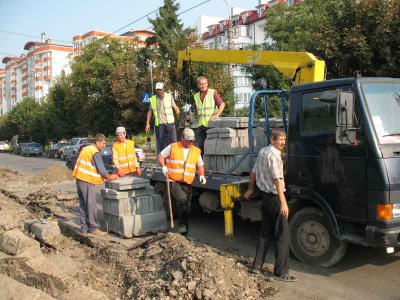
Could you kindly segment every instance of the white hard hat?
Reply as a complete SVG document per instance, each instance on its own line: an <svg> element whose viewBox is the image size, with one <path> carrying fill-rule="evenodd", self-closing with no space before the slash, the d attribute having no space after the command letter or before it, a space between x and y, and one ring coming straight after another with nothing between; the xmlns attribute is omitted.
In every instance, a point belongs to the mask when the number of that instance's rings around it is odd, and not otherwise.
<svg viewBox="0 0 400 300"><path fill-rule="evenodd" d="M155 87L157 91L159 89L163 89L164 87L164 83L160 82L157 82Z"/></svg>
<svg viewBox="0 0 400 300"><path fill-rule="evenodd" d="M115 130L116 134L121 133L126 133L125 127L117 127L116 132Z"/></svg>
<svg viewBox="0 0 400 300"><path fill-rule="evenodd" d="M190 140L194 141L195 139L195 134L193 130L189 128L185 128L182 133L182 137L186 140Z"/></svg>

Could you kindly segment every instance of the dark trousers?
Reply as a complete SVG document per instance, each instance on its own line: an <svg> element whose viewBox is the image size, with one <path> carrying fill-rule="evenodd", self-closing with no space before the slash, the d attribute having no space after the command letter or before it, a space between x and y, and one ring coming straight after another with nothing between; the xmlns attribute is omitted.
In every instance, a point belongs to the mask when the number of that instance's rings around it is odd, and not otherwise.
<svg viewBox="0 0 400 300"><path fill-rule="evenodd" d="M157 146L157 153L159 153L170 144L176 142L177 142L177 137L175 125L174 123L170 124L159 124L159 125L155 127L156 138Z"/></svg>
<svg viewBox="0 0 400 300"><path fill-rule="evenodd" d="M281 204L278 196L261 191L262 207L262 214L263 218L260 230L260 234L253 266L261 269L266 257L269 245L271 241L275 241L275 256L274 275L279 276L286 274L288 274L289 270L288 262L289 258L289 243L290 235L289 231L288 220L281 215L280 212Z"/></svg>
<svg viewBox="0 0 400 300"><path fill-rule="evenodd" d="M96 230L100 226L97 218L96 199L95 189L95 185L87 182L76 179L76 183L79 200L80 220L81 230L85 232L92 231Z"/></svg>
<svg viewBox="0 0 400 300"><path fill-rule="evenodd" d="M185 183L177 182L171 182L171 193L174 198L175 198L178 212L178 223L181 225L185 225L187 229L188 231L189 229L188 216L190 211L191 201L191 189L192 189L191 185Z"/></svg>
<svg viewBox="0 0 400 300"><path fill-rule="evenodd" d="M199 126L197 131L198 135L198 145L201 150L201 155L204 156L204 146L205 140L207 135L206 132L209 128L204 126Z"/></svg>

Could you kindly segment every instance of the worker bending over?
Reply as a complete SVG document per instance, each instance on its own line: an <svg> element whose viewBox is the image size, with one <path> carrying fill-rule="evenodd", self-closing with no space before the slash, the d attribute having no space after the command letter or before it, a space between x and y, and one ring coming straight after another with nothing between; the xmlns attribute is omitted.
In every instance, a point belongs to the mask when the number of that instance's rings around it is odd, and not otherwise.
<svg viewBox="0 0 400 300"><path fill-rule="evenodd" d="M112 146L112 154L113 162L117 170L117 174L121 177L128 174L132 174L137 173L138 176L141 176L142 173L137 160L135 149L135 145L133 140L126 139L126 131L124 127L118 127L116 130L117 140Z"/></svg>
<svg viewBox="0 0 400 300"><path fill-rule="evenodd" d="M201 155L200 149L194 146L193 144L195 137L193 130L186 127L183 131L181 141L168 145L158 156L158 161L162 169L163 174L171 181L171 191L172 195L176 200L179 221L178 228L181 234L186 235L189 229L188 218L191 202L191 185L195 177L196 167L199 176L200 184L206 184L206 179L204 176L204 164Z"/></svg>
<svg viewBox="0 0 400 300"><path fill-rule="evenodd" d="M76 179L77 192L79 199L80 219L81 231L83 234L90 233L96 235L104 235L106 233L98 229L100 225L97 219L96 196L95 189L95 185L104 184L104 179L111 180L118 179L118 175L114 174L110 175L106 170L100 154L102 149L106 146L106 137L102 134L97 134L95 137L95 144L87 146L80 153L73 171L73 175Z"/></svg>

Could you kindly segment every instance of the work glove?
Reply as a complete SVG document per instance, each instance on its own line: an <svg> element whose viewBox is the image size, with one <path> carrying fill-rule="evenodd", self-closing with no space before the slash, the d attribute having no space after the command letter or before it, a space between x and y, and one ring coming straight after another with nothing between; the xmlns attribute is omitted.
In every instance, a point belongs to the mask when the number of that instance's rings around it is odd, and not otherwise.
<svg viewBox="0 0 400 300"><path fill-rule="evenodd" d="M117 175L121 177L123 177L125 174L122 168L118 168L117 171Z"/></svg>
<svg viewBox="0 0 400 300"><path fill-rule="evenodd" d="M166 167L165 164L162 168L162 172L165 177L167 177L168 171L167 165Z"/></svg>
<svg viewBox="0 0 400 300"><path fill-rule="evenodd" d="M205 185L207 181L205 177L206 176L201 175L200 177L199 175L199 180L201 184Z"/></svg>

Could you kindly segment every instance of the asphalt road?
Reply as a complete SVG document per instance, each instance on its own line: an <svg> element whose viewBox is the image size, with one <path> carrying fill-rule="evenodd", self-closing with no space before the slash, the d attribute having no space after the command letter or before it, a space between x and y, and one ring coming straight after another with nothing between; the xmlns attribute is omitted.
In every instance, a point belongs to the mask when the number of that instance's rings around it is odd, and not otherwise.
<svg viewBox="0 0 400 300"><path fill-rule="evenodd" d="M277 298L282 299L380 299L400 299L400 285L398 275L400 278L400 252L388 256L383 249L368 248L354 245L349 245L346 255L337 267L323 268L306 265L299 262L294 258L290 259L291 270L300 280L296 283L272 283L280 288L281 292ZM247 257L253 257L255 250L259 224L235 219L235 239L227 242L224 237L223 213L216 213L209 215L195 209L190 220L190 236L195 240ZM35 175L54 164L65 165L63 161L41 157L23 157L0 152L0 167L6 167L17 170L29 176ZM67 191L75 191L74 181L64 184L53 185L52 188ZM267 259L268 267L272 270L273 253L270 253Z"/></svg>

